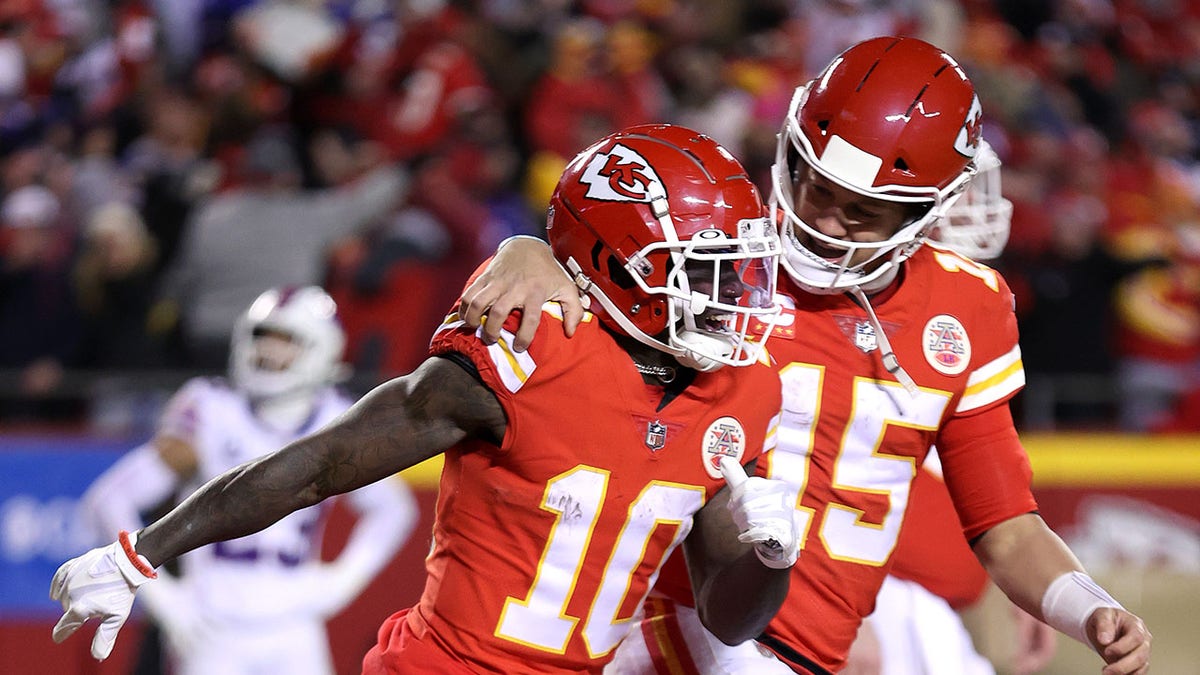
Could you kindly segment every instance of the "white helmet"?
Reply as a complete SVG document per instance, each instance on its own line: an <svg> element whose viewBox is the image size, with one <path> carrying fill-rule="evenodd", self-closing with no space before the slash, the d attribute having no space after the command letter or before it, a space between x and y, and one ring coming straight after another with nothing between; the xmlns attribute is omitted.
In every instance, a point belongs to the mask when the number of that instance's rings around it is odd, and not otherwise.
<svg viewBox="0 0 1200 675"><path fill-rule="evenodd" d="M978 260L990 260L1000 256L1009 238L1013 208L1012 202L1001 195L1001 160L987 141L981 141L975 161L976 173L968 185L962 197L952 205L930 234L930 239L967 257Z"/></svg>
<svg viewBox="0 0 1200 675"><path fill-rule="evenodd" d="M346 339L338 318L336 303L323 289L313 286L272 288L261 294L235 323L231 345L230 376L235 386L254 399L262 399L307 394L344 378L346 367L341 361Z"/></svg>

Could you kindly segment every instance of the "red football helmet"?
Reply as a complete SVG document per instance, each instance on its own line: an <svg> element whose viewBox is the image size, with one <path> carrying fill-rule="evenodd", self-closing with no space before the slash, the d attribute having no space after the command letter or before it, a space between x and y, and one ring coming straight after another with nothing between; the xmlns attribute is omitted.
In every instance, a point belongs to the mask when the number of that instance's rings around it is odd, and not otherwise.
<svg viewBox="0 0 1200 675"><path fill-rule="evenodd" d="M815 80L796 90L779 139L773 175L772 210L782 213L785 269L806 289L819 293L837 292L851 287L880 288L893 278L900 264L922 244L931 226L963 189L973 170L972 161L979 146L981 109L974 88L960 66L942 50L915 38L883 37L860 42L839 55ZM873 198L930 207L883 242L851 242L824 235L795 215L794 180L798 170L805 165L843 188ZM796 227L824 245L848 251L842 262L828 260L807 250L794 235ZM870 260L851 265L847 262L856 250L873 250Z"/></svg>
<svg viewBox="0 0 1200 675"><path fill-rule="evenodd" d="M772 300L780 242L765 213L759 193L742 166L717 142L685 127L643 124L609 135L577 155L566 168L550 200L547 228L551 248L577 284L595 300L591 309L612 329L674 356L685 366L707 371L723 365L746 365L757 359L759 348L745 337L753 317L771 323L779 310ZM731 292L728 280L731 267L741 280ZM722 267L728 281L722 287Z"/></svg>

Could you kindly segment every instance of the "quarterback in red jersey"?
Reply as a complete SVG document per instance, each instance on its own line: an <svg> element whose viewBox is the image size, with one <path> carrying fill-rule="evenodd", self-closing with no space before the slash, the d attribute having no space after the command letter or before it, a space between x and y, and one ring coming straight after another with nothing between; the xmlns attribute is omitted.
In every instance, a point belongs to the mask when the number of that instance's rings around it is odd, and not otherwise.
<svg viewBox="0 0 1200 675"><path fill-rule="evenodd" d="M788 317L772 330L771 352L784 386L778 447L757 464L759 473L791 484L803 546L785 605L758 640L731 648L705 636L681 595L648 604L646 623L655 622L654 612L676 613L679 629L655 633L667 647L656 651L683 671L828 673L838 670L890 567L916 472L933 445L938 448L946 481L967 540L994 582L1023 610L1098 651L1108 675L1148 671L1151 637L1143 622L1094 583L1059 537L1044 525L1030 489L1031 470L1007 406L1024 381L1012 295L999 273L947 249L922 244L972 177L980 136L981 107L968 77L947 53L918 39L889 37L866 40L841 53L817 78L797 89L779 137L771 202L783 235L785 279L780 288ZM543 245L505 245L490 270L464 293L461 309L468 322L550 298L560 301L568 318L579 315L577 295L549 261ZM624 672L653 671L654 665L617 655ZM676 586L664 571L657 589L669 595Z"/></svg>
<svg viewBox="0 0 1200 675"><path fill-rule="evenodd" d="M419 603L388 618L362 665L365 673L598 673L629 630L666 557L682 543L705 627L734 645L760 633L785 597L799 543L785 482L745 474L772 439L781 403L777 372L761 361L762 342L746 340L752 321L772 321L778 309L772 302L780 244L756 190L739 164L714 141L682 127L639 126L608 136L578 155L562 175L547 222L558 261L586 279L594 307L570 342L547 320L537 348L518 354L505 338L489 345L453 313L436 332L429 359L412 373L377 387L331 425L262 459L220 475L154 525L65 563L52 580L51 594L65 609L52 637L61 642L90 617L102 617L92 655L106 657L139 587L154 580L154 566L205 543L246 535L301 507L375 481L437 454L445 454L425 590Z"/></svg>
<svg viewBox="0 0 1200 675"><path fill-rule="evenodd" d="M931 452L915 477L895 551L891 557L889 573L875 599L875 610L866 618L846 661L845 672L897 675L920 672L930 675L995 675L996 667L976 650L974 640L958 612L978 602L988 586L988 576L961 533L961 525L944 481L936 452ZM986 141L982 139L974 161L976 171L966 190L930 233L930 240L979 262L998 258L1007 243L1011 228L1012 203L1001 194L1001 159ZM1057 643L1054 629L1011 605L1013 640L993 656L1016 675L1040 672L1054 656Z"/></svg>

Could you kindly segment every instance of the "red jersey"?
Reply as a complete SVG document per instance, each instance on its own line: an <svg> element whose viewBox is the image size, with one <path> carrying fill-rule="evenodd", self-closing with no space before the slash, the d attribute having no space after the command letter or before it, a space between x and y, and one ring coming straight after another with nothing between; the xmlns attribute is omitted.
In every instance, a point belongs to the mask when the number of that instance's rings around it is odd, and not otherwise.
<svg viewBox="0 0 1200 675"><path fill-rule="evenodd" d="M931 446L938 447L945 479L968 539L1005 520L1037 509L1030 489L1031 467L1007 415L1006 402L1023 386L1024 380L1012 294L1001 276L990 268L933 245L925 245L903 267L903 280L871 302L901 365L919 387L912 395L882 365L875 329L866 312L847 294L819 295L803 292L782 274L781 288L795 306L794 323L778 327L768 347L781 375L783 406L777 447L758 464L759 473L791 483L796 491L803 546L792 575L788 599L767 630L767 635L829 671L840 669L863 616L869 615L897 545L914 479ZM676 585L678 565L672 565L657 587L682 603L690 600Z"/></svg>
<svg viewBox="0 0 1200 675"><path fill-rule="evenodd" d="M548 305L535 339L526 353L511 351L512 333L505 330L499 343L488 346L453 313L438 330L430 347L433 354L456 352L470 359L507 414L507 432L499 446L471 439L447 451L439 489L433 547L426 561L427 579L421 602L407 614L407 633L440 649L468 670L502 673L599 672L625 634L666 557L691 530L693 514L724 486L717 462L729 454L743 464L758 457L772 438L781 399L776 371L764 364L699 374L692 384L662 406L663 388L646 385L629 356L590 313L568 341L555 305ZM387 662L387 636L382 634L379 649ZM397 646L396 660L407 658Z"/></svg>

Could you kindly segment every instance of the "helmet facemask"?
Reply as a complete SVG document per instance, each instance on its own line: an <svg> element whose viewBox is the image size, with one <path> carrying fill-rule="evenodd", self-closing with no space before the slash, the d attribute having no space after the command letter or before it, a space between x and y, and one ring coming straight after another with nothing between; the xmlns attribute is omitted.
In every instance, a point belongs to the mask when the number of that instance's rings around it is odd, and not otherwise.
<svg viewBox="0 0 1200 675"><path fill-rule="evenodd" d="M648 246L642 253L649 254L656 250L668 250L671 265L665 286L651 287L640 274L633 277L645 293L666 295L670 297L665 335L650 337L687 367L702 371L714 370L723 365L744 366L759 358L763 340L755 342L750 335L752 327L762 330L762 324L773 325L780 307L773 303L779 246L768 220L761 218L738 223L743 236L735 243L717 229L700 231L685 243L662 242Z"/></svg>

